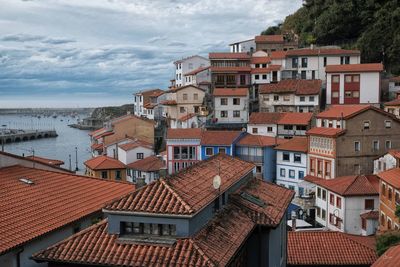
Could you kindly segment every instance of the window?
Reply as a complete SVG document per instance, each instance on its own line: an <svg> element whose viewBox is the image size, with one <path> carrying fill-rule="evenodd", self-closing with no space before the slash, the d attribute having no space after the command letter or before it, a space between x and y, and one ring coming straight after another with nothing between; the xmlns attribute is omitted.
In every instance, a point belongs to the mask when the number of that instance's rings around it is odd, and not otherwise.
<svg viewBox="0 0 400 267"><path fill-rule="evenodd" d="M214 153L214 151L212 147L206 147L206 155L208 156L212 156Z"/></svg>
<svg viewBox="0 0 400 267"><path fill-rule="evenodd" d="M267 64L261 64L262 69L263 68L266 68L267 66Z"/></svg>
<svg viewBox="0 0 400 267"><path fill-rule="evenodd" d="M116 170L115 173L115 179L117 180L121 180L121 171L120 170Z"/></svg>
<svg viewBox="0 0 400 267"><path fill-rule="evenodd" d="M304 171L299 171L298 173L298 177L299 179L303 179L304 177Z"/></svg>
<svg viewBox="0 0 400 267"><path fill-rule="evenodd" d="M359 152L360 150L360 142L359 141L355 141L354 144L354 148L355 152Z"/></svg>
<svg viewBox="0 0 400 267"><path fill-rule="evenodd" d="M228 111L220 111L220 117L223 118L227 118L228 116Z"/></svg>
<svg viewBox="0 0 400 267"><path fill-rule="evenodd" d="M246 75L240 75L240 83L241 85L245 85L246 83Z"/></svg>
<svg viewBox="0 0 400 267"><path fill-rule="evenodd" d="M230 85L235 84L236 84L236 79L235 75L228 75L226 76L227 80L227 84L232 84Z"/></svg>
<svg viewBox="0 0 400 267"><path fill-rule="evenodd" d="M322 190L322 199L325 200L326 200L326 190Z"/></svg>
<svg viewBox="0 0 400 267"><path fill-rule="evenodd" d="M345 75L345 83L351 83L352 81L352 76L350 75Z"/></svg>
<svg viewBox="0 0 400 267"><path fill-rule="evenodd" d="M195 100L198 100L198 94L196 92L193 96L194 101Z"/></svg>
<svg viewBox="0 0 400 267"><path fill-rule="evenodd" d="M316 207L316 213L317 217L319 217L320 219L321 215L321 208L320 207Z"/></svg>
<svg viewBox="0 0 400 267"><path fill-rule="evenodd" d="M223 105L228 105L228 99L226 98L221 98L220 100L220 104Z"/></svg>
<svg viewBox="0 0 400 267"><path fill-rule="evenodd" d="M301 154L297 153L294 153L294 162L297 163L301 163Z"/></svg>
<svg viewBox="0 0 400 267"><path fill-rule="evenodd" d="M259 80L259 75L257 73L255 76L255 80Z"/></svg>
<svg viewBox="0 0 400 267"><path fill-rule="evenodd" d="M289 178L295 178L295 170L289 170Z"/></svg>
<svg viewBox="0 0 400 267"><path fill-rule="evenodd" d="M381 193L384 197L386 194L386 185L382 183L381 188Z"/></svg>
<svg viewBox="0 0 400 267"><path fill-rule="evenodd" d="M327 64L327 57L324 57L323 60L323 66L325 67Z"/></svg>
<svg viewBox="0 0 400 267"><path fill-rule="evenodd" d="M185 107L180 107L180 113L185 113Z"/></svg>
<svg viewBox="0 0 400 267"><path fill-rule="evenodd" d="M322 220L325 220L326 218L326 210L322 209L322 215L321 216Z"/></svg>
<svg viewBox="0 0 400 267"><path fill-rule="evenodd" d="M365 210L373 210L374 208L374 199L365 199Z"/></svg>
<svg viewBox="0 0 400 267"><path fill-rule="evenodd" d="M366 230L367 224L367 222L365 218L362 218L361 221L361 228L364 230Z"/></svg>
<svg viewBox="0 0 400 267"><path fill-rule="evenodd" d="M233 98L233 105L240 105L240 98Z"/></svg>
<svg viewBox="0 0 400 267"><path fill-rule="evenodd" d="M269 126L267 128L267 132L272 132L273 131L273 127Z"/></svg>
<svg viewBox="0 0 400 267"><path fill-rule="evenodd" d="M315 70L312 70L312 78L310 79L315 80Z"/></svg>
<svg viewBox="0 0 400 267"><path fill-rule="evenodd" d="M274 101L279 101L279 95L274 95Z"/></svg>
<svg viewBox="0 0 400 267"><path fill-rule="evenodd" d="M392 200L392 192L393 192L391 187L388 187L388 199L391 200Z"/></svg>
<svg viewBox="0 0 400 267"><path fill-rule="evenodd" d="M300 97L300 102L304 102L305 101L305 97L303 96Z"/></svg>
<svg viewBox="0 0 400 267"><path fill-rule="evenodd" d="M144 153L137 153L137 159L143 159L144 157Z"/></svg>
<svg viewBox="0 0 400 267"><path fill-rule="evenodd" d="M149 223L127 222L121 222L121 234L124 235L144 235L142 234L148 235L169 236L175 236L176 234L176 225L170 224L157 224Z"/></svg>
<svg viewBox="0 0 400 267"><path fill-rule="evenodd" d="M385 120L385 128L391 128L391 121L389 120Z"/></svg>
<svg viewBox="0 0 400 267"><path fill-rule="evenodd" d="M334 98L338 98L339 96L339 92L332 92L332 97Z"/></svg>
<svg viewBox="0 0 400 267"><path fill-rule="evenodd" d="M387 149L391 149L392 145L391 146L391 141L390 140L386 140L385 143L385 148Z"/></svg>
<svg viewBox="0 0 400 267"><path fill-rule="evenodd" d="M284 130L293 130L293 125L284 125Z"/></svg>
<svg viewBox="0 0 400 267"><path fill-rule="evenodd" d="M174 159L180 159L180 147L174 147Z"/></svg>
<svg viewBox="0 0 400 267"><path fill-rule="evenodd" d="M298 66L298 58L292 58L292 66L293 68L297 68Z"/></svg>
<svg viewBox="0 0 400 267"><path fill-rule="evenodd" d="M101 176L103 179L107 179L108 178L108 174L107 171L103 171L101 172Z"/></svg>
<svg viewBox="0 0 400 267"><path fill-rule="evenodd" d="M345 64L350 64L350 56L345 56Z"/></svg>
<svg viewBox="0 0 400 267"><path fill-rule="evenodd" d="M375 140L373 142L373 151L378 151L379 149L379 141Z"/></svg>
<svg viewBox="0 0 400 267"><path fill-rule="evenodd" d="M306 58L302 58L301 61L302 68L307 68L308 64L308 59Z"/></svg>
<svg viewBox="0 0 400 267"><path fill-rule="evenodd" d="M263 80L266 80L267 79L267 75L265 74L263 74L262 77Z"/></svg>
<svg viewBox="0 0 400 267"><path fill-rule="evenodd" d="M181 159L188 159L189 155L189 148L186 146L182 146L181 149Z"/></svg>
<svg viewBox="0 0 400 267"><path fill-rule="evenodd" d="M254 134L258 133L258 128L252 128L252 133Z"/></svg>
<svg viewBox="0 0 400 267"><path fill-rule="evenodd" d="M338 75L333 75L332 78L332 83L339 83L340 81L340 76Z"/></svg>
<svg viewBox="0 0 400 267"><path fill-rule="evenodd" d="M331 192L330 195L330 202L329 200L330 204L330 205L334 205L335 203L335 197Z"/></svg>
<svg viewBox="0 0 400 267"><path fill-rule="evenodd" d="M385 217L384 213L381 213L381 225L384 226L385 224Z"/></svg>
<svg viewBox="0 0 400 267"><path fill-rule="evenodd" d="M286 176L285 171L285 169L284 168L280 168L280 175L281 177L285 177Z"/></svg>
<svg viewBox="0 0 400 267"><path fill-rule="evenodd" d="M370 129L370 121L364 121L363 124L363 128L366 130Z"/></svg>
<svg viewBox="0 0 400 267"><path fill-rule="evenodd" d="M321 189L319 186L317 189L317 198L321 198Z"/></svg>
<svg viewBox="0 0 400 267"><path fill-rule="evenodd" d="M233 117L237 118L240 117L240 111L238 110L234 110L233 113Z"/></svg>
<svg viewBox="0 0 400 267"><path fill-rule="evenodd" d="M226 154L226 148L220 148L218 149L219 153L224 154Z"/></svg>
<svg viewBox="0 0 400 267"><path fill-rule="evenodd" d="M262 173L262 166L256 166L256 173Z"/></svg>
<svg viewBox="0 0 400 267"><path fill-rule="evenodd" d="M315 98L314 96L310 96L309 99L310 102L314 102Z"/></svg>
<svg viewBox="0 0 400 267"><path fill-rule="evenodd" d="M219 197L217 197L214 201L213 211L215 212L219 210L220 206L220 204Z"/></svg>
<svg viewBox="0 0 400 267"><path fill-rule="evenodd" d="M306 71L301 71L301 79L306 79Z"/></svg>
<svg viewBox="0 0 400 267"><path fill-rule="evenodd" d="M283 98L284 101L290 101L290 95L284 95Z"/></svg>
<svg viewBox="0 0 400 267"><path fill-rule="evenodd" d="M290 161L290 154L286 152L283 152L282 155L282 160L285 161Z"/></svg>
<svg viewBox="0 0 400 267"><path fill-rule="evenodd" d="M395 201L396 205L399 205L400 203L400 193L396 191L395 194Z"/></svg>
<svg viewBox="0 0 400 267"><path fill-rule="evenodd" d="M340 209L341 209L342 203L342 199L339 197L337 197L336 200L336 207Z"/></svg>
<svg viewBox="0 0 400 267"><path fill-rule="evenodd" d="M352 91L345 91L345 98L351 98L352 96Z"/></svg>
<svg viewBox="0 0 400 267"><path fill-rule="evenodd" d="M255 68L260 68L260 64L255 64Z"/></svg>

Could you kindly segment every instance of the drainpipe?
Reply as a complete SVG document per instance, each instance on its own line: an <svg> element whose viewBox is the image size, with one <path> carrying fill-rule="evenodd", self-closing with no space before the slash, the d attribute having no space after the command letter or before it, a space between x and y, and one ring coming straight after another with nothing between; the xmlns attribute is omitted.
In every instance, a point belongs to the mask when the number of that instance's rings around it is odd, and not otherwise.
<svg viewBox="0 0 400 267"><path fill-rule="evenodd" d="M19 249L18 250L16 254L17 266L17 267L21 267L21 257L20 259L21 254L24 250L24 248L22 247Z"/></svg>

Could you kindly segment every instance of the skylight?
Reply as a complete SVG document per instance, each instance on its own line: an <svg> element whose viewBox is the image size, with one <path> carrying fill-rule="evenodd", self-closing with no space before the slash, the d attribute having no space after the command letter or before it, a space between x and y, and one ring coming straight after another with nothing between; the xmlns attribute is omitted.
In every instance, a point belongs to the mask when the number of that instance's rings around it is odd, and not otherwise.
<svg viewBox="0 0 400 267"><path fill-rule="evenodd" d="M34 185L34 182L28 178L21 178L18 180L28 185Z"/></svg>

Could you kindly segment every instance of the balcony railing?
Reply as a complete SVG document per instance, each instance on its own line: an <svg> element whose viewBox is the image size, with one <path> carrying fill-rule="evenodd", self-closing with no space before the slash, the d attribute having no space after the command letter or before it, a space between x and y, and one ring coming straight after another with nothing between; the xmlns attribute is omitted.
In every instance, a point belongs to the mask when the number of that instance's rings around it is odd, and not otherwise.
<svg viewBox="0 0 400 267"><path fill-rule="evenodd" d="M263 161L263 156L259 156L247 155L238 155L239 158L243 160L251 162L255 162L262 163Z"/></svg>

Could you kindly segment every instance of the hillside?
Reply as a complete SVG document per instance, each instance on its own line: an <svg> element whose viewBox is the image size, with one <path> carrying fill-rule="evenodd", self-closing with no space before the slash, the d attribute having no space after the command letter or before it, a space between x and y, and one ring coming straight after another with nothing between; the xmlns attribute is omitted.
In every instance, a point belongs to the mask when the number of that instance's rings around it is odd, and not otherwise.
<svg viewBox="0 0 400 267"><path fill-rule="evenodd" d="M275 34L283 32L294 31L299 37L301 46L306 46L311 44L324 45L339 45L345 48L352 48L362 50L362 63L375 62L383 62L387 71L396 74L400 74L400 0L304 0L303 7L297 10L294 14L287 16L282 24L270 27L261 33L264 34Z"/></svg>

